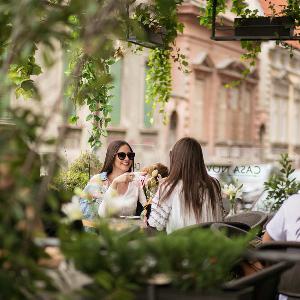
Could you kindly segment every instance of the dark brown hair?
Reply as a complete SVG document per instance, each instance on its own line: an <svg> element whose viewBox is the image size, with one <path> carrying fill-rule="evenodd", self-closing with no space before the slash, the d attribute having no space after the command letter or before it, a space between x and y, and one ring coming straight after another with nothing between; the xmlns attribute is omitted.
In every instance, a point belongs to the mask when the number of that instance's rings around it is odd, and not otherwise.
<svg viewBox="0 0 300 300"><path fill-rule="evenodd" d="M168 167L167 167L164 165L160 163L155 163L154 165L155 169L157 169L159 174L160 174L162 178L164 178L168 176L169 174L169 172Z"/></svg>
<svg viewBox="0 0 300 300"><path fill-rule="evenodd" d="M121 140L117 140L110 143L107 149L104 164L100 172L107 172L107 176L108 175L113 172L113 165L115 157L115 155L118 151L123 145L127 145L132 153L133 151L131 147L126 141ZM130 172L134 170L134 160L132 160L132 165L128 171Z"/></svg>
<svg viewBox="0 0 300 300"><path fill-rule="evenodd" d="M203 201L209 201L214 215L217 215L217 203L220 203L221 199L221 190L220 185L216 179L208 175L205 165L201 146L195 139L187 137L179 140L174 146L170 153L170 173L166 180L162 185L160 189L161 201L163 201L170 196L179 181L182 180L182 191L185 203L184 204L186 209L194 211L197 221L199 221L201 216ZM205 194L208 190L208 199L206 199Z"/></svg>

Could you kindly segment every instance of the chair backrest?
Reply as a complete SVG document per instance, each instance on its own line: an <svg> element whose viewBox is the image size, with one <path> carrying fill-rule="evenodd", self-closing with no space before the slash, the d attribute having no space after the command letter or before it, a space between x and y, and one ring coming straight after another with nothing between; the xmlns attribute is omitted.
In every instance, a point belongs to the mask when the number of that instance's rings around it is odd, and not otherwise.
<svg viewBox="0 0 300 300"><path fill-rule="evenodd" d="M246 276L242 278L233 280L228 282L223 285L223 290L239 290L248 287L254 287L254 293L252 298L256 300L275 300L278 292L278 285L280 278L281 274L292 266L292 263L286 262L280 262L273 265L267 267L253 274Z"/></svg>
<svg viewBox="0 0 300 300"><path fill-rule="evenodd" d="M229 216L225 218L225 221L232 222L237 222L244 223L251 227L252 228L263 228L263 226L267 220L268 218L266 214L262 212L256 211L248 211L250 212L245 212L241 213L231 216Z"/></svg>
<svg viewBox="0 0 300 300"><path fill-rule="evenodd" d="M226 222L222 223L216 223L212 224L210 228L213 230L218 231L224 231L224 232L228 238L236 237L245 235L249 232L248 231L229 224L226 224ZM249 246L252 248L255 248L258 247L256 246L261 244L261 238L256 236L249 242Z"/></svg>
<svg viewBox="0 0 300 300"><path fill-rule="evenodd" d="M230 237L242 236L247 234L247 231L229 224L223 223L213 223L210 227L212 230L217 231L224 231L227 237L232 238Z"/></svg>
<svg viewBox="0 0 300 300"><path fill-rule="evenodd" d="M212 225L217 223L218 224L223 224L233 226L246 232L248 232L251 228L246 224L238 222L205 222L203 223L197 224L188 226L174 231L175 235L178 232L195 230L200 228L203 229L207 229L211 228Z"/></svg>
<svg viewBox="0 0 300 300"><path fill-rule="evenodd" d="M289 260L289 254L293 254L293 261L295 257L295 252L297 258L299 253L299 259L293 267L282 274L279 287L279 292L290 297L294 297L300 299L300 280L299 276L300 272L300 242L281 242L277 242L262 243L258 248L259 250L266 251L270 250L273 251L284 252L284 257Z"/></svg>

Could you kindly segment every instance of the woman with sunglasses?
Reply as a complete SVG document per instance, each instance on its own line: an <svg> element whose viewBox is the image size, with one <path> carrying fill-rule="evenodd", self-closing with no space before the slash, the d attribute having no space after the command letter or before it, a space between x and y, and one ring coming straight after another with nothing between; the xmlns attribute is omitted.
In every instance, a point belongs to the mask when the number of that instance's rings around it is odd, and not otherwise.
<svg viewBox="0 0 300 300"><path fill-rule="evenodd" d="M92 222L97 216L97 210L101 218L113 215L134 215L136 210L138 199L143 205L147 202L141 186L134 173L133 173L135 153L127 142L121 140L117 140L110 143L107 149L106 155L103 167L99 174L93 176L83 191L84 195L80 200L80 204L84 217L83 224L85 228L94 226Z"/></svg>
<svg viewBox="0 0 300 300"><path fill-rule="evenodd" d="M193 138L186 137L178 141L174 146L170 153L170 171L169 175L161 185L157 193L152 202L151 211L148 221L148 225L159 230L164 230L168 233L180 228L204 222L223 221L223 209L220 184L217 180L208 175L204 162L201 145Z"/></svg>

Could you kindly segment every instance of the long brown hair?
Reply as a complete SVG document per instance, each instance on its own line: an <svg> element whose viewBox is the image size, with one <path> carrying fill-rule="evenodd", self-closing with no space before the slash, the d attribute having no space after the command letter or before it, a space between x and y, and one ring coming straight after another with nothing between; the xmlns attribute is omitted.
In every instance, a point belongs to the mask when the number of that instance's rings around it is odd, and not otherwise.
<svg viewBox="0 0 300 300"><path fill-rule="evenodd" d="M209 201L212 208L213 215L217 215L217 204L221 199L221 190L220 185L217 180L208 175L205 165L201 146L195 139L186 137L179 140L174 146L170 153L170 173L166 180L162 185L160 189L161 201L163 201L170 196L179 181L182 180L182 191L184 198L184 202L185 208L189 210L193 209L197 220L199 221L201 216L203 201ZM209 197L204 197L207 191Z"/></svg>
<svg viewBox="0 0 300 300"><path fill-rule="evenodd" d="M117 140L110 143L107 149L104 164L100 172L101 173L106 171L108 176L113 170L113 165L115 157L115 155L118 151L123 145L127 145L132 153L133 151L131 147L126 141L122 140ZM132 165L128 171L130 172L134 170L134 160L132 160Z"/></svg>

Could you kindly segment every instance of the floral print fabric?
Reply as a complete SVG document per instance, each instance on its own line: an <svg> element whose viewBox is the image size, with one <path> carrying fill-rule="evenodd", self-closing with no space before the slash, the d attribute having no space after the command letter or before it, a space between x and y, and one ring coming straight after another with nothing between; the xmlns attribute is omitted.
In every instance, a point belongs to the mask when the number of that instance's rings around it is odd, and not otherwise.
<svg viewBox="0 0 300 300"><path fill-rule="evenodd" d="M97 174L92 177L86 186L83 191L83 193L79 201L80 205L84 218L84 219L88 220L92 220L98 217L98 209L100 204L103 200L103 197L105 193L108 189L108 181L107 174L108 173L104 172L103 173Z"/></svg>

